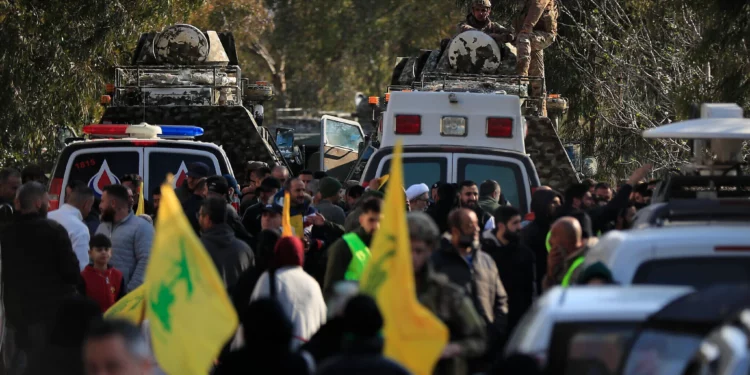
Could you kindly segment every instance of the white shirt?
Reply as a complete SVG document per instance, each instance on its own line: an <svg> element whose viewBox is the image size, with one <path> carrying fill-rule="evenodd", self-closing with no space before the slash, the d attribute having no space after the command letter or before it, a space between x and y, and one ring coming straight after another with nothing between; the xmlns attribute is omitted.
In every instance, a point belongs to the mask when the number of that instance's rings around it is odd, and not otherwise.
<svg viewBox="0 0 750 375"><path fill-rule="evenodd" d="M300 267L283 267L276 270L275 277L277 294L276 299L279 303L292 323L294 338L291 345L295 350L305 342L311 338L326 321L327 315L327 308L319 285L316 280L309 275ZM268 272L264 272L257 283L251 297L251 301L270 296L270 286Z"/></svg>
<svg viewBox="0 0 750 375"><path fill-rule="evenodd" d="M72 246L74 252L79 261L80 270L82 271L89 263L89 257L88 252L89 248L90 234L88 228L83 221L81 212L76 208L68 204L65 204L57 210L49 212L47 215L48 219L54 220L64 227L68 233Z"/></svg>

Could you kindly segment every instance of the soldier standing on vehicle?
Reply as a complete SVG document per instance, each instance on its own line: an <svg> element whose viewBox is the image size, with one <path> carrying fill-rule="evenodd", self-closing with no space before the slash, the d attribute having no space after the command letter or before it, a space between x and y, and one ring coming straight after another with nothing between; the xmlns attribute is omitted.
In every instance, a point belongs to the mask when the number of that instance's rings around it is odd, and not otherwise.
<svg viewBox="0 0 750 375"><path fill-rule="evenodd" d="M544 77L544 55L543 50L551 45L557 37L557 24L558 10L555 0L525 0L524 10L517 19L514 26L517 33L516 43L517 51L517 75L524 76ZM542 116L546 116L546 90L543 78L541 81L531 82L531 96L542 98L541 105Z"/></svg>
<svg viewBox="0 0 750 375"><path fill-rule="evenodd" d="M489 16L491 12L491 4L490 0L473 0L471 4L471 12L467 15L466 20L458 24L458 34L470 30L478 30L486 33L492 37L499 45L512 41L513 39L512 31L490 20Z"/></svg>

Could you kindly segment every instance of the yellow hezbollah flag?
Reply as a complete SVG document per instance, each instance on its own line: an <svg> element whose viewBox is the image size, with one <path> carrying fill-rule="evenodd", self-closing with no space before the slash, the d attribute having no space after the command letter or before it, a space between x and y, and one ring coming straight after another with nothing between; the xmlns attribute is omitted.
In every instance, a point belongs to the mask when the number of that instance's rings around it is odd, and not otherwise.
<svg viewBox="0 0 750 375"><path fill-rule="evenodd" d="M290 196L289 192L285 192L284 197L284 202L282 214L282 237L288 237L293 236L293 234L290 217Z"/></svg>
<svg viewBox="0 0 750 375"><path fill-rule="evenodd" d="M238 325L238 318L212 260L195 234L183 212L169 180L161 186L161 201L152 249L145 277L146 293L146 319L150 321L151 339L156 359L165 373L187 375L208 373L223 346L234 334Z"/></svg>
<svg viewBox="0 0 750 375"><path fill-rule="evenodd" d="M139 186L139 193L138 206L135 215L137 216L141 215L145 213L144 195L143 188L143 182L141 182Z"/></svg>
<svg viewBox="0 0 750 375"><path fill-rule="evenodd" d="M361 291L374 297L383 315L384 323L385 355L401 364L416 375L430 375L448 341L448 330L440 320L417 301L409 237L405 211L405 198L403 190L402 149L402 142L398 141L394 150L388 187L385 195L384 210L384 219L370 246L372 256L364 270L360 283Z"/></svg>
<svg viewBox="0 0 750 375"><path fill-rule="evenodd" d="M144 285L142 285L127 294L107 310L104 314L104 318L111 319L124 319L136 325L140 325L143 321L145 304L144 306L143 299L145 293L145 289Z"/></svg>

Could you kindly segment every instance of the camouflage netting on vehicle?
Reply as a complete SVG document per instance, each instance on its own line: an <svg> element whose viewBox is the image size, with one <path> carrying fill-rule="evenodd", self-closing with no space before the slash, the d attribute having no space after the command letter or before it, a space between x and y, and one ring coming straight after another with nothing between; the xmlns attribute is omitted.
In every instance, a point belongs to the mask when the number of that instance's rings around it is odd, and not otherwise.
<svg viewBox="0 0 750 375"><path fill-rule="evenodd" d="M425 83L421 90L422 91L472 92L491 93L505 92L508 95L516 95L520 97L526 97L528 92L528 86L525 84L515 84L500 82L463 81L453 80L447 80L442 82L433 82Z"/></svg>
<svg viewBox="0 0 750 375"><path fill-rule="evenodd" d="M572 184L579 182L575 169L569 158L551 121L549 118L527 116L526 123L528 127L528 135L525 139L525 144L526 150L537 170L538 175L543 185L547 185L559 191L563 191Z"/></svg>
<svg viewBox="0 0 750 375"><path fill-rule="evenodd" d="M274 142L273 137L268 137L266 128L257 126L251 113L245 108L241 106L172 106L168 107L146 107L144 116L144 107L109 107L105 112L100 123L135 123L146 122L150 124L177 125L192 125L204 128L204 135L198 139L204 142L211 142L223 147L239 181L246 177L242 175L245 163L250 160L275 164L284 162L282 156L275 152L269 142Z"/></svg>

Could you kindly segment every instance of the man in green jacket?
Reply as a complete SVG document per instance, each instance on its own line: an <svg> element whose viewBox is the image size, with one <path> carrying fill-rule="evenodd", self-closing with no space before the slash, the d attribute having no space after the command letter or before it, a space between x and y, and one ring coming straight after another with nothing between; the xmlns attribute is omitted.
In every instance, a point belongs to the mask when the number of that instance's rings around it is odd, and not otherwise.
<svg viewBox="0 0 750 375"><path fill-rule="evenodd" d="M370 243L375 232L380 228L381 210L382 201L377 198L372 198L363 202L359 220L360 228L346 234L332 244L328 250L329 254L323 288L324 296L327 300L332 294L334 285L338 282L343 280L357 282L370 258Z"/></svg>
<svg viewBox="0 0 750 375"><path fill-rule="evenodd" d="M497 210L500 206L499 201L501 194L501 189L500 184L493 180L486 180L479 186L479 198L477 203L483 211L490 215L494 215Z"/></svg>

